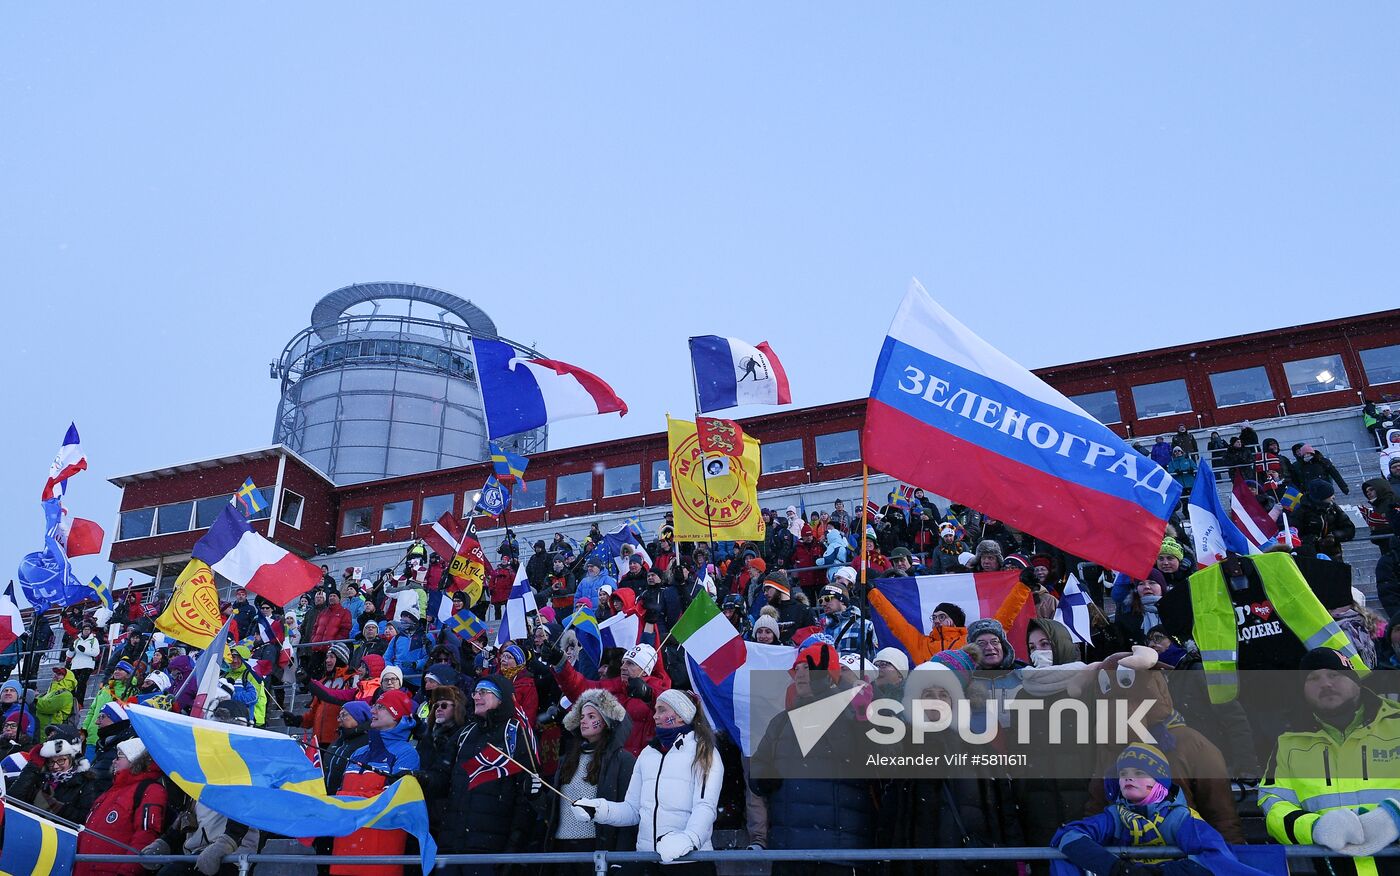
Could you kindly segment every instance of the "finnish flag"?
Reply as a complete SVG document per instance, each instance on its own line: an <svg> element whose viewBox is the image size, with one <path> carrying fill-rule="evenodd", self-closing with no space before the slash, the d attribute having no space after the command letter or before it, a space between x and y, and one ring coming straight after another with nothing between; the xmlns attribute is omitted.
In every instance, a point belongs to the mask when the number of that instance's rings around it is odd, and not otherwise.
<svg viewBox="0 0 1400 876"><path fill-rule="evenodd" d="M697 399L697 410L702 413L740 405L755 404L781 405L792 403L786 372L766 341L755 346L739 339L717 336L690 337L689 343L692 357Z"/></svg>

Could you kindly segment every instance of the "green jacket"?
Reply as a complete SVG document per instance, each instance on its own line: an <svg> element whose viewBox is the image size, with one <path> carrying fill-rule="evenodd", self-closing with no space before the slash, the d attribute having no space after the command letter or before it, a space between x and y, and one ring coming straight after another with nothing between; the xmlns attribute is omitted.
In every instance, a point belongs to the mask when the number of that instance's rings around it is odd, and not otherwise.
<svg viewBox="0 0 1400 876"><path fill-rule="evenodd" d="M76 688L76 676L70 671L54 681L46 693L36 699L35 707L38 724L36 739L45 739L44 731L49 726L66 722L73 715L75 702L73 693Z"/></svg>

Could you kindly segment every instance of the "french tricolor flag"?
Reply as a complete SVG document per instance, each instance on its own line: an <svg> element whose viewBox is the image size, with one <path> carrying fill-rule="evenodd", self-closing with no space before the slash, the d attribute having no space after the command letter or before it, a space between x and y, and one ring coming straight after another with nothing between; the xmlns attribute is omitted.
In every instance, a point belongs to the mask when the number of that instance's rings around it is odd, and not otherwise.
<svg viewBox="0 0 1400 876"><path fill-rule="evenodd" d="M1012 570L992 573L966 573L880 579L872 583L908 623L927 635L932 629L932 615L937 605L947 602L957 605L965 613L967 624L978 619L995 617L1004 607L1016 609L1013 619L1006 629L1008 639L1020 659L1029 659L1025 651L1028 626L1034 611L1034 602L1020 586L1018 572ZM871 615L878 641L883 645L905 650L877 610Z"/></svg>
<svg viewBox="0 0 1400 876"><path fill-rule="evenodd" d="M247 520L234 504L227 504L206 535L193 546L192 556L206 563L218 574L279 606L289 604L321 581L322 573L319 567L287 551L252 530Z"/></svg>
<svg viewBox="0 0 1400 876"><path fill-rule="evenodd" d="M80 444L79 435L75 424L70 424L62 444L51 465L47 482L41 495L41 501L45 501L63 496L67 478L88 468L88 464Z"/></svg>
<svg viewBox="0 0 1400 876"><path fill-rule="evenodd" d="M766 341L753 345L736 338L719 336L698 336L689 339L697 399L697 410L702 413L740 405L755 404L780 405L791 404L791 393L786 373L777 357Z"/></svg>
<svg viewBox="0 0 1400 876"><path fill-rule="evenodd" d="M490 438L497 438L531 430L562 419L616 412L625 416L628 407L606 383L595 375L576 366L550 359L527 357L509 344L498 340L473 339L472 343Z"/></svg>
<svg viewBox="0 0 1400 876"><path fill-rule="evenodd" d="M1182 491L1163 468L1140 454L1078 406L967 329L936 303L916 280L898 310L879 357L868 404L862 447L869 466L999 519L1095 563L1145 577L1157 557L1167 521Z"/></svg>

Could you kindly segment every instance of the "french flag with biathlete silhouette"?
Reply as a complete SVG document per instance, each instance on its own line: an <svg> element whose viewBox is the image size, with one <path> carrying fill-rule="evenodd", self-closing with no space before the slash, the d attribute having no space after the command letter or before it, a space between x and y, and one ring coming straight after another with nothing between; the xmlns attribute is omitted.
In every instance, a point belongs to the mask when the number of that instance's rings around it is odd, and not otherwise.
<svg viewBox="0 0 1400 876"><path fill-rule="evenodd" d="M1157 557L1167 521L1182 491L1163 468L1142 455L1077 405L969 330L940 306L915 279L899 308L877 362L862 438L864 455L869 466L1003 521L1085 559L1140 577L1146 576Z"/></svg>

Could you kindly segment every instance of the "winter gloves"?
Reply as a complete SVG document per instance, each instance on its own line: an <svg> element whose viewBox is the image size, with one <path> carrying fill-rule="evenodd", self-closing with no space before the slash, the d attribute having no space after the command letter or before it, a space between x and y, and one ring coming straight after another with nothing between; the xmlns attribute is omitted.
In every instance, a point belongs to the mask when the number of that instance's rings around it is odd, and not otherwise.
<svg viewBox="0 0 1400 876"><path fill-rule="evenodd" d="M1383 801L1381 805L1361 815L1357 819L1363 831L1363 840L1344 845L1340 850L1346 854L1359 857L1370 857L1400 839L1400 804L1392 798Z"/></svg>
<svg viewBox="0 0 1400 876"><path fill-rule="evenodd" d="M684 831L672 831L659 839L656 843L655 849L660 857L663 864L668 864L690 852L695 848L695 844Z"/></svg>
<svg viewBox="0 0 1400 876"><path fill-rule="evenodd" d="M1350 808L1340 808L1323 813L1313 825L1312 834L1313 841L1334 851L1341 851L1346 845L1363 843L1365 839L1365 832L1356 811Z"/></svg>
<svg viewBox="0 0 1400 876"><path fill-rule="evenodd" d="M157 855L161 856L171 854L171 849L168 843L163 839L159 837L153 841L141 850L141 855ZM153 871L159 870L165 864L155 863L145 863L143 865L146 870Z"/></svg>
<svg viewBox="0 0 1400 876"><path fill-rule="evenodd" d="M201 851L194 867L204 876L217 876L222 865L223 858L237 850L237 844L228 834L223 834L213 841Z"/></svg>
<svg viewBox="0 0 1400 876"><path fill-rule="evenodd" d="M576 815L591 822L595 820L599 810L606 801L599 798L584 798L575 802L572 807Z"/></svg>

